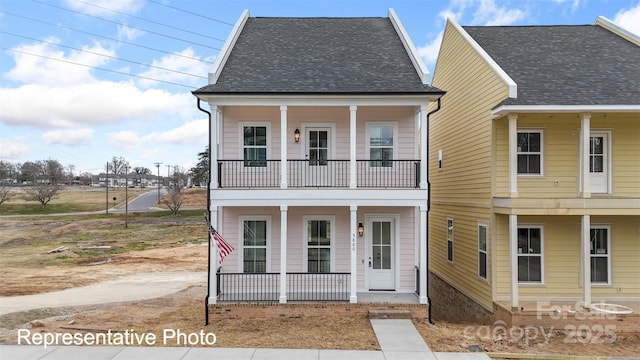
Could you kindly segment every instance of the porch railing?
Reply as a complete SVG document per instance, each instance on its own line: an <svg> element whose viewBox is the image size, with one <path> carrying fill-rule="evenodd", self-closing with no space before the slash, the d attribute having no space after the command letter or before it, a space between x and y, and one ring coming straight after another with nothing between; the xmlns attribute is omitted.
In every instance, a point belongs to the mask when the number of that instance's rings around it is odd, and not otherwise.
<svg viewBox="0 0 640 360"><path fill-rule="evenodd" d="M280 287L280 273L227 273L217 272L218 300L225 302L272 302L279 301ZM348 301L350 294L350 273L287 273L287 301Z"/></svg>
<svg viewBox="0 0 640 360"><path fill-rule="evenodd" d="M356 160L356 182L358 188L418 188L420 181L420 160ZM291 188L348 188L350 180L350 160L287 160L287 186ZM280 160L218 160L218 184L220 188L279 188L281 180L280 169Z"/></svg>

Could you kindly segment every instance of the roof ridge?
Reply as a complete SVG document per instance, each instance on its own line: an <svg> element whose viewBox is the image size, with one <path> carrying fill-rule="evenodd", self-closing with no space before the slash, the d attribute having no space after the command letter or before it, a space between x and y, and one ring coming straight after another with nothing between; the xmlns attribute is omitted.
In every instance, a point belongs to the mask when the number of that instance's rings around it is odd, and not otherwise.
<svg viewBox="0 0 640 360"><path fill-rule="evenodd" d="M536 27L579 27L587 26L592 27L596 25L591 24L544 24L542 25L494 25L490 26L476 25L460 25L464 28L515 28Z"/></svg>
<svg viewBox="0 0 640 360"><path fill-rule="evenodd" d="M349 17L345 16L341 17L323 16L305 16L295 17L273 16L275 17L267 16L255 16L249 18L260 19L388 19L388 17L374 16L367 17L363 16L359 16Z"/></svg>

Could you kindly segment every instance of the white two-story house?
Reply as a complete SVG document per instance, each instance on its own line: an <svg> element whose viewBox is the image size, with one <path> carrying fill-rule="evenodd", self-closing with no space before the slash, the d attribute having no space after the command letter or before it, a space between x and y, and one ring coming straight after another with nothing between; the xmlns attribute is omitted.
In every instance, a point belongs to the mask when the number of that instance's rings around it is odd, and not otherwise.
<svg viewBox="0 0 640 360"><path fill-rule="evenodd" d="M417 294L420 303L427 304L427 221L428 199L427 160L427 117L430 104L437 102L444 92L429 85L429 74L395 13L391 10L386 18L272 18L250 17L246 10L238 20L210 71L208 85L194 91L199 107L205 102L209 105L211 154L210 217L212 225L236 249L219 265L213 252L211 258L209 294L209 305L221 301L341 301L358 302L358 294L376 291Z"/></svg>

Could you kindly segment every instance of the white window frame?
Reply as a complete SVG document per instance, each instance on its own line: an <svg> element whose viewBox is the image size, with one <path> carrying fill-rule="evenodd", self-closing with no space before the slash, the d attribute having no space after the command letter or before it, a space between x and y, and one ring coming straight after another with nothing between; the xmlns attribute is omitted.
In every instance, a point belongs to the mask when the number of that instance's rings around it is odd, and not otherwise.
<svg viewBox="0 0 640 360"><path fill-rule="evenodd" d="M447 217L446 224L446 237L447 241L446 256L447 260L449 263L453 263L455 258L454 228L454 221L453 217ZM449 246L451 246L451 258L449 258ZM449 225L449 222L451 222L451 225Z"/></svg>
<svg viewBox="0 0 640 360"><path fill-rule="evenodd" d="M249 215L247 216L239 216L239 230L238 234L239 242L239 248L238 255L239 253L238 272L240 273L244 273L244 221L265 221L266 223L266 273L271 272L271 249L272 245L271 236L271 216L265 215Z"/></svg>
<svg viewBox="0 0 640 360"><path fill-rule="evenodd" d="M241 169L251 169L251 171L255 171L259 169L270 169L269 162L271 158L271 122L265 121L251 121L249 122L239 122L239 138L238 142L239 146L239 151L238 155L239 159L244 161L244 152L245 148L244 141L244 127L266 127L266 157L267 165L264 167L254 166L256 167L246 167L243 162ZM258 148L252 146L251 148Z"/></svg>
<svg viewBox="0 0 640 360"><path fill-rule="evenodd" d="M391 161L392 167L383 167L385 166L375 167L371 166L371 160L370 151L372 147L370 141L370 129L374 127L380 127L387 126L392 127L393 133L392 160L398 160L398 123L395 121L367 121L365 124L365 140L366 145L365 148L365 154L366 158L370 161L367 168L379 170L380 169L390 169L394 167L395 162ZM374 148L386 148L384 147L374 146Z"/></svg>
<svg viewBox="0 0 640 360"><path fill-rule="evenodd" d="M478 277L484 281L488 281L489 275L489 265L488 267L489 261L488 254L489 244L489 240L488 225L485 223L477 223L477 232L478 254ZM480 255L482 252L485 256L485 262L484 267L485 276L480 275ZM480 248L480 230L483 226L485 234L485 248L484 250Z"/></svg>
<svg viewBox="0 0 640 360"><path fill-rule="evenodd" d="M516 169L515 169L517 176L522 177L544 177L544 130L542 129L518 128L516 131ZM522 174L518 172L518 155L533 155L538 154L538 152L520 152L517 148L517 138L520 133L540 133L540 149L539 154L540 158L540 172L536 174L537 173L522 173Z"/></svg>
<svg viewBox="0 0 640 360"><path fill-rule="evenodd" d="M540 254L520 253L516 248L517 254L517 260L519 260L520 256L540 256L540 282L529 281L525 281L525 282L518 280L518 285L530 285L537 286L545 284L545 263L544 252L545 254L544 245L544 229L542 225L528 224L518 224L517 229L517 234L520 229L540 229ZM517 265L515 266L518 268L520 267Z"/></svg>
<svg viewBox="0 0 640 360"><path fill-rule="evenodd" d="M309 250L307 235L308 227L308 221L312 220L316 220L329 221L331 230L330 237L331 240L329 248L330 250L330 272L335 272L335 257L336 237L335 216L331 215L309 215L303 216L302 237L304 246L303 247L303 272L308 272L308 248Z"/></svg>
<svg viewBox="0 0 640 360"><path fill-rule="evenodd" d="M438 170L441 170L443 167L443 149L439 149L437 154L438 158L437 166Z"/></svg>
<svg viewBox="0 0 640 360"><path fill-rule="evenodd" d="M607 229L607 252L606 256L598 256L596 253L595 257L607 257L607 276L608 274L607 282L595 282L589 281L592 286L611 286L611 276L612 278L611 269L612 260L611 253L611 226L603 224L592 224L590 228L590 232L595 229ZM591 260L594 256L594 254L590 253L588 261L589 266L591 266ZM591 274L593 274L593 269L591 269ZM591 241L591 234L590 236L590 243Z"/></svg>

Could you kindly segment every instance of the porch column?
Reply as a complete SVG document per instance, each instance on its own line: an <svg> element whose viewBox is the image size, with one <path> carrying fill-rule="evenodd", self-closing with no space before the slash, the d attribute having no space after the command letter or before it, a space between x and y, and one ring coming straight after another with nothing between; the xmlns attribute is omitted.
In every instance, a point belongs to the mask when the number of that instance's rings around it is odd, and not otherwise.
<svg viewBox="0 0 640 360"><path fill-rule="evenodd" d="M350 225L351 233L350 256L350 299L350 303L357 303L357 235L358 237L357 230L358 225L357 222L357 205L350 205Z"/></svg>
<svg viewBox="0 0 640 360"><path fill-rule="evenodd" d="M428 151L427 147L428 141L427 142L428 137L427 120L428 108L428 104L423 104L420 108L420 171L420 189L427 189L428 185L427 179L428 161L427 155Z"/></svg>
<svg viewBox="0 0 640 360"><path fill-rule="evenodd" d="M357 106L350 106L350 183L350 188L357 188L357 174L356 151L356 116Z"/></svg>
<svg viewBox="0 0 640 360"><path fill-rule="evenodd" d="M288 142L287 125L287 106L280 106L281 118L281 135L280 133L281 140L281 145L280 149L281 154L280 159L280 188L284 189L287 188L287 178L288 180L287 171L287 153L288 151L287 146Z"/></svg>
<svg viewBox="0 0 640 360"><path fill-rule="evenodd" d="M509 113L508 116L508 135L509 157L509 173L510 195L512 197L518 197L517 180L517 114Z"/></svg>
<svg viewBox="0 0 640 360"><path fill-rule="evenodd" d="M583 198L591 198L590 187L590 180L589 176L590 172L590 163L589 159L590 155L590 113L583 113L581 116L580 147L580 174L581 194Z"/></svg>
<svg viewBox="0 0 640 360"><path fill-rule="evenodd" d="M280 245L281 246L280 257L280 290L279 303L287 303L287 280L286 276L287 260L287 227L288 205L280 205L281 240Z"/></svg>
<svg viewBox="0 0 640 360"><path fill-rule="evenodd" d="M511 214L509 217L509 241L510 261L511 283L511 309L515 310L519 309L518 288L518 261L517 248L518 242L517 223L518 225L517 215Z"/></svg>
<svg viewBox="0 0 640 360"><path fill-rule="evenodd" d="M210 127L211 128L210 139L211 148L209 149L211 158L210 161L210 178L211 188L219 188L220 186L218 179L218 144L219 121L221 117L221 109L216 105L210 105L211 113L212 114L211 119L212 123Z"/></svg>
<svg viewBox="0 0 640 360"><path fill-rule="evenodd" d="M427 213L428 207L425 205L420 205L420 219L419 248L420 252L419 257L419 267L420 271L419 280L420 287L419 294L419 304L428 304L427 290L428 288L428 277L427 258L428 254Z"/></svg>
<svg viewBox="0 0 640 360"><path fill-rule="evenodd" d="M208 243L211 248L209 252L209 261L210 267L208 276L209 276L209 298L208 304L217 304L217 295L218 291L217 284L217 270L219 265L218 262L218 248L216 244L212 240L209 235ZM216 205L212 205L209 211L209 220L211 225L214 229L218 230L218 210Z"/></svg>
<svg viewBox="0 0 640 360"><path fill-rule="evenodd" d="M583 215L581 225L581 263L582 273L583 303L583 307L590 307L591 301L591 279L590 256L590 215Z"/></svg>

